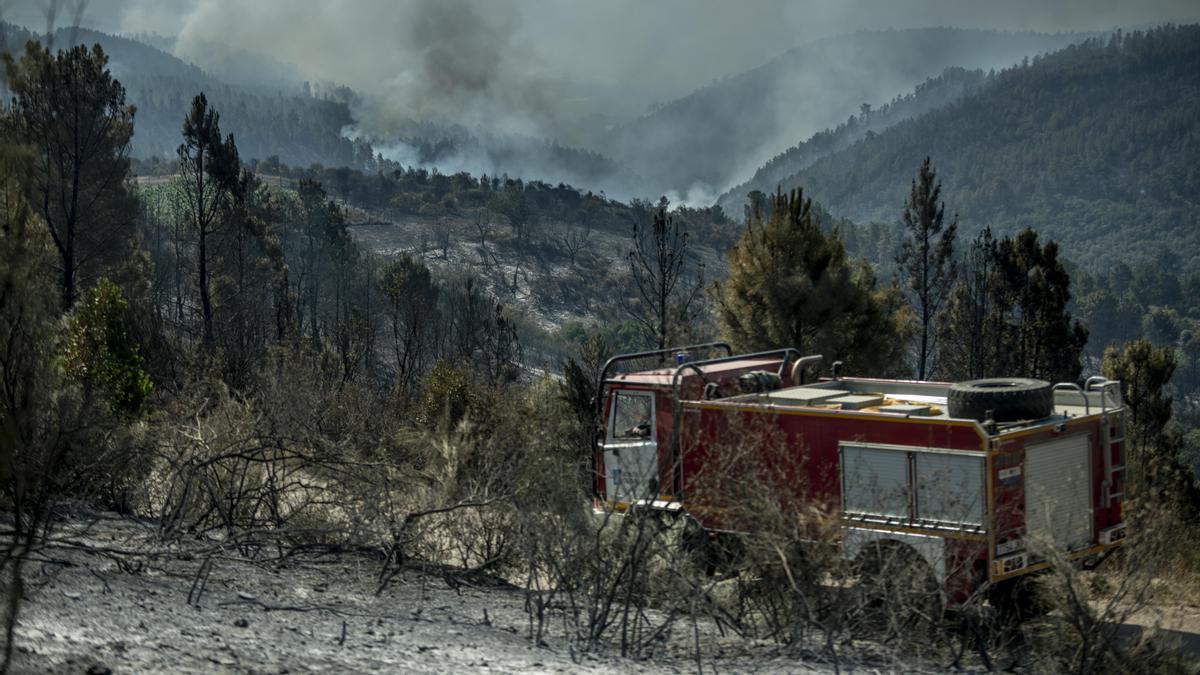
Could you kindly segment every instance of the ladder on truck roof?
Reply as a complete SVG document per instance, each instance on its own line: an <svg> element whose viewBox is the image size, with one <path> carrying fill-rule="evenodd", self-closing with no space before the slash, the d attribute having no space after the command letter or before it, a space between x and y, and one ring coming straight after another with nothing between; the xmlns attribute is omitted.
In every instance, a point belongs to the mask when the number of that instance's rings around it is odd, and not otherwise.
<svg viewBox="0 0 1200 675"><path fill-rule="evenodd" d="M1094 376L1085 381L1085 390L1089 392L1095 391L1099 393L1101 409L1101 439L1105 471L1101 489L1101 500L1103 508L1110 508L1114 499L1123 498L1125 480L1121 480L1121 486L1117 490L1116 475L1125 471L1127 455L1125 445L1126 438L1123 401L1120 394L1119 381L1109 380L1101 376ZM1107 405L1109 390L1114 392L1116 407L1110 409ZM1119 460L1114 460L1114 453L1118 456Z"/></svg>

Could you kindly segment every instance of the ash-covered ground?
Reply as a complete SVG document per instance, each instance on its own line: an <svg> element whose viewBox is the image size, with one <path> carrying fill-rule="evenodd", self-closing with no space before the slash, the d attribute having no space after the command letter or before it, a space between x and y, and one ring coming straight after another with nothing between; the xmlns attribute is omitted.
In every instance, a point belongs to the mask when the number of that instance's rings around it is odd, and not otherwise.
<svg viewBox="0 0 1200 675"><path fill-rule="evenodd" d="M946 663L919 663L865 644L842 649L836 665L818 648L785 650L770 642L754 642L724 634L712 624L683 622L641 658L622 658L616 646L584 654L572 648L561 617L550 616L542 645L534 645L523 591L501 580L462 576L452 569L407 569L380 588L381 559L360 552L313 552L280 557L278 552L262 552L254 559L212 540L166 545L156 537L155 524L107 514L89 514L57 524L50 542L26 562L26 599L20 610L13 673L207 673L402 672L406 673L517 672L533 673L726 672L794 673L865 672L940 672ZM1200 659L1200 607L1177 603L1145 610L1118 632L1133 641L1152 626L1181 646L1188 657Z"/></svg>
<svg viewBox="0 0 1200 675"><path fill-rule="evenodd" d="M38 552L27 566L27 599L20 612L14 673L236 672L241 673L359 672L453 673L470 672L697 672L691 633L664 644L650 659L628 659L615 654L575 654L559 630L550 630L543 647L532 644L522 590L499 581L457 579L434 571L410 570L398 576L377 595L380 560L353 553L294 555L286 563L256 564L232 550L214 552L211 542L169 548L154 544L154 525L108 516L61 524L53 538L58 542ZM795 660L767 645L725 652L720 645L706 644L717 655L704 658L704 668L732 672L832 672L832 666Z"/></svg>

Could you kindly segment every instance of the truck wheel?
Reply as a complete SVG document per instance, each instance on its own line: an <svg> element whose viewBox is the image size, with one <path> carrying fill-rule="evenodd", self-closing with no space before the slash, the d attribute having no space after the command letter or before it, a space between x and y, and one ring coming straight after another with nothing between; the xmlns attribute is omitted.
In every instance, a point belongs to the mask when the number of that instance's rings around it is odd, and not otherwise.
<svg viewBox="0 0 1200 675"><path fill-rule="evenodd" d="M1002 581L992 586L988 592L988 599L1002 622L1011 625L1018 625L1026 621L1046 615L1052 610L1052 606L1039 586L1036 575L1026 575Z"/></svg>
<svg viewBox="0 0 1200 675"><path fill-rule="evenodd" d="M949 415L953 418L961 418L985 421L990 410L993 421L1002 422L1045 418L1053 413L1053 394L1051 384L1041 380L1025 378L989 378L956 383L951 386L948 396Z"/></svg>
<svg viewBox="0 0 1200 675"><path fill-rule="evenodd" d="M693 518L689 516L683 516L683 530L680 537L680 545L687 556L695 566L709 576L715 574L717 563L715 545L709 532Z"/></svg>
<svg viewBox="0 0 1200 675"><path fill-rule="evenodd" d="M714 532L705 528L692 517L685 515L683 529L680 538L681 548L692 562L709 577L719 572L732 570L745 555L744 547L740 536L725 532Z"/></svg>
<svg viewBox="0 0 1200 675"><path fill-rule="evenodd" d="M931 628L941 622L944 607L939 584L928 562L911 547L898 542L884 540L869 542L856 558L852 569L857 580L859 610L861 611L861 627L869 633L882 633L886 635L901 635L924 628Z"/></svg>

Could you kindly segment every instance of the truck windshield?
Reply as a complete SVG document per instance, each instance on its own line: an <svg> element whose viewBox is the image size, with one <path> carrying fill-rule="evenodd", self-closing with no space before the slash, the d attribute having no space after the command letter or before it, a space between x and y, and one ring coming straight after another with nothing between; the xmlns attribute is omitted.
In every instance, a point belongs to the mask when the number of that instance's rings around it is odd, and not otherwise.
<svg viewBox="0 0 1200 675"><path fill-rule="evenodd" d="M650 395L641 393L617 393L614 397L614 408L612 434L613 439L638 439L647 438L651 435L652 421L652 399Z"/></svg>

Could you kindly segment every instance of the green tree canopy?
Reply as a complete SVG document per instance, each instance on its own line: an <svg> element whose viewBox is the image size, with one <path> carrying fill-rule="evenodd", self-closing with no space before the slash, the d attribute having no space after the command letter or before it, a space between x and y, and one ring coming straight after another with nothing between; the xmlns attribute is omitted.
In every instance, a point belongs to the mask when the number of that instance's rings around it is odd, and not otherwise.
<svg viewBox="0 0 1200 675"><path fill-rule="evenodd" d="M769 200L770 213L765 216L759 208L751 209L742 238L729 254L730 275L711 289L723 335L739 351L756 351L792 345L803 352L845 361L848 366L870 374L891 374L903 372L907 342L913 331L912 317L896 285L878 290L874 274L866 264L849 261L838 231L823 232L810 202L798 189L790 194L779 192Z"/></svg>
<svg viewBox="0 0 1200 675"><path fill-rule="evenodd" d="M138 347L132 340L126 327L128 303L117 286L106 279L101 279L96 286L88 291L71 317L63 349L62 360L66 374L81 383L87 392L96 391L108 400L110 413L124 415L136 415L152 391L150 379L144 368Z"/></svg>
<svg viewBox="0 0 1200 675"><path fill-rule="evenodd" d="M1070 279L1058 255L1058 246L1052 241L1041 245L1037 231L1027 228L1014 238L994 239L988 228L972 244L965 260L965 272L955 287L938 323L940 375L948 379L960 380L1001 376L1025 376L1057 381L1075 381L1081 372L1080 356L1087 341L1087 330L1067 309L1070 298Z"/></svg>
<svg viewBox="0 0 1200 675"><path fill-rule="evenodd" d="M32 149L33 165L28 187L28 198L49 230L56 251L61 304L64 311L72 307L82 287L98 279L110 266L121 263L133 240L136 201L125 186L129 171L128 153L133 132L134 107L125 104L125 88L107 71L108 58L98 44L90 50L81 45L54 53L31 40L19 62L6 56L9 87L14 95L11 116L4 126L11 127L14 136Z"/></svg>
<svg viewBox="0 0 1200 675"><path fill-rule="evenodd" d="M1177 363L1174 350L1169 347L1156 347L1148 339L1140 338L1119 348L1111 346L1105 350L1102 367L1105 377L1121 381L1121 392L1128 411L1126 435L1126 462L1129 486L1135 497L1162 501L1192 518L1200 513L1200 486L1195 475L1183 460L1184 433L1173 420L1172 401L1169 391Z"/></svg>

